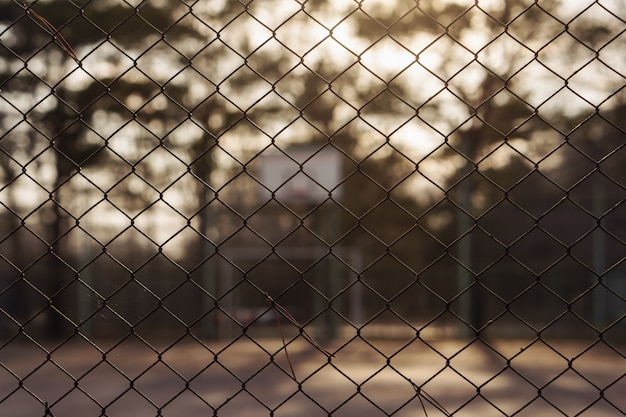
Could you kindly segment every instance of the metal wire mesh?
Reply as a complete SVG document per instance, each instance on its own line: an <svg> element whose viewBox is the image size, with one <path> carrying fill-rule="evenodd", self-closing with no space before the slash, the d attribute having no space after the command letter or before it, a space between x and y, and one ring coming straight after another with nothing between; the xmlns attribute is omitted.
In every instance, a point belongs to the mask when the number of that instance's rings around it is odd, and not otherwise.
<svg viewBox="0 0 626 417"><path fill-rule="evenodd" d="M381 1L271 0L225 1L55 0L24 2L1 0L0 5L0 316L0 412L1 416L134 415L418 415L483 416L568 415L612 416L625 413L626 229L624 147L626 8L618 1Z"/></svg>

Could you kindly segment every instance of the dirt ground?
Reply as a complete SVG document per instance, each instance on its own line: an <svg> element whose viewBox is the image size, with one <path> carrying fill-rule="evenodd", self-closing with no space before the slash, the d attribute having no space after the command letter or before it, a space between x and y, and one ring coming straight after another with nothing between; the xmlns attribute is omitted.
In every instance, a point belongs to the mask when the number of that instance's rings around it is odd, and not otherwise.
<svg viewBox="0 0 626 417"><path fill-rule="evenodd" d="M418 341L353 339L328 343L323 347L334 355L328 356L301 337L287 346L288 360L281 340L267 339L252 341L244 337L236 341L207 343L206 347L196 341L186 340L175 345L151 348L136 339L117 344L98 342L97 347L85 341L46 346L49 353L31 343L11 343L0 349L0 417L44 417L47 402L53 417L98 416L118 417L269 416L384 416L415 417L424 415L420 401L410 381L418 385L453 416L579 416L608 417L623 415L626 408L626 363L623 346L615 350L605 345L580 342L560 342L547 345L540 341L510 341L489 342L439 341L428 344ZM423 399L429 417L447 415Z"/></svg>

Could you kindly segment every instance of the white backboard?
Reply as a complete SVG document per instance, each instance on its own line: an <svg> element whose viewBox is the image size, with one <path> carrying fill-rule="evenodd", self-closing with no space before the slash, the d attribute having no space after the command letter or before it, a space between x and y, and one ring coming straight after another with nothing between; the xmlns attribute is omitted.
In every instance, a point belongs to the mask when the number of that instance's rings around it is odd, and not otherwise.
<svg viewBox="0 0 626 417"><path fill-rule="evenodd" d="M342 179L342 154L336 149L328 146L322 149L311 147L292 147L285 149L283 153L279 151L266 151L261 155L259 180L271 191L263 189L260 197L267 200L271 197L271 193L275 192L275 198L285 203L318 203L328 198L330 192L335 200L341 198L342 192L342 187L338 187Z"/></svg>

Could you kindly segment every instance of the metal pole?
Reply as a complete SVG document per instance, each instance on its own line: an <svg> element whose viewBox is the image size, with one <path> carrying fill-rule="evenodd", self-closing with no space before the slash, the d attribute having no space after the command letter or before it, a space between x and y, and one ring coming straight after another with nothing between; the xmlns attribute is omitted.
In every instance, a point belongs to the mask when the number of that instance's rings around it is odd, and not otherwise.
<svg viewBox="0 0 626 417"><path fill-rule="evenodd" d="M80 326L80 330L83 335L88 338L92 338L92 321L91 319L84 321L89 315L93 304L90 300L91 290L85 286L91 287L93 282L92 266L86 266L78 274L79 279L85 284L78 292L78 321L81 322ZM86 265L89 261L89 242L83 234L80 239L80 247L78 250L78 256L81 265ZM85 229L86 223L81 226Z"/></svg>
<svg viewBox="0 0 626 417"><path fill-rule="evenodd" d="M475 329L469 329L461 324L460 335L470 337L475 335L480 325L480 306L476 299L477 292L475 287L470 287L475 279L471 271L472 261L472 236L470 230L472 226L472 221L471 217L463 212L459 212L457 219L457 232L459 236L468 233L458 242L457 287L459 292L467 290L459 299L459 303L460 315L466 323ZM471 171L459 186L459 204L462 209L471 214L472 212L472 203L471 198L473 190ZM467 139L463 141L463 150L465 155L469 158L473 157L474 151L474 135L469 135ZM465 160L464 168L470 167L472 163L470 160Z"/></svg>
<svg viewBox="0 0 626 417"><path fill-rule="evenodd" d="M321 339L326 338L327 329L325 328L327 323L325 319L322 314L319 321L323 324L319 325L316 325L315 332L317 337ZM326 305L323 301L322 296L314 296L313 310L313 314L316 315L323 311L326 307ZM324 276L321 276L320 272L317 272L315 279L316 285L318 290L324 295ZM314 224L321 224L323 220L319 213L319 210L314 210L313 216Z"/></svg>
<svg viewBox="0 0 626 417"><path fill-rule="evenodd" d="M364 321L363 300L363 286L360 279L360 275L362 272L362 255L358 248L351 251L352 267L357 271L356 283L351 287L350 294L351 313L350 315L352 324L359 327L363 325Z"/></svg>
<svg viewBox="0 0 626 417"><path fill-rule="evenodd" d="M217 317L216 304L211 297L217 297L217 281L219 278L219 258L216 254L199 267L200 279L202 286L208 294L201 294L201 314L206 314L210 311L214 312L213 316ZM211 224L214 223L212 217L216 215L216 210L209 208L209 190L203 186L201 199L200 203L200 207L206 207L200 214L200 230L204 236L200 236L199 253L198 259L201 263L211 251L215 251L214 245L206 237L210 236L210 232ZM203 321L201 328L202 337L209 339L216 339L218 336L218 321L210 319L210 313Z"/></svg>
<svg viewBox="0 0 626 417"><path fill-rule="evenodd" d="M329 293L330 297L336 297L340 290L341 286L341 275L339 267L339 260L332 256L329 256ZM334 231L340 230L340 226L341 220L339 211L336 206L329 206L329 225L328 236L329 244L332 238L333 240ZM331 314L329 322L329 338L335 338L338 334L338 330L340 323L340 318L331 311L330 314ZM335 311L340 312L342 303L339 298L335 298L333 305ZM338 257L342 252L336 247L333 252Z"/></svg>
<svg viewBox="0 0 626 417"><path fill-rule="evenodd" d="M463 291L469 287L472 283L473 277L468 268L471 268L472 251L471 234L467 234L458 244L457 283L457 288L459 292ZM472 316L473 302L473 289L469 288L459 299L459 304L460 316L470 325L474 325ZM471 219L463 213L458 214L458 234L460 235L467 232L472 227ZM470 198L470 187L465 185L461 187L463 207L467 209L469 207L466 203ZM470 336L473 332L462 325L460 334L463 336Z"/></svg>
<svg viewBox="0 0 626 417"><path fill-rule="evenodd" d="M229 338L234 336L234 323L227 315L221 312L221 310L216 310L218 320L216 320L217 327L216 332L218 338ZM226 262L220 262L219 273L220 284L223 284L223 289L228 290L232 288L234 283L234 275L233 268ZM221 300L224 300L223 307L226 312L232 315L235 313L235 307L233 295L229 295Z"/></svg>
<svg viewBox="0 0 626 417"><path fill-rule="evenodd" d="M594 216L594 224L595 228L592 238L592 265L595 272L593 279L601 282L606 268L606 240L604 232L600 227L600 220L605 209L606 189L604 182L599 172L600 178L596 183L592 190L592 204ZM606 325L608 313L607 296L606 290L600 285L594 290L593 307L594 324L599 327Z"/></svg>

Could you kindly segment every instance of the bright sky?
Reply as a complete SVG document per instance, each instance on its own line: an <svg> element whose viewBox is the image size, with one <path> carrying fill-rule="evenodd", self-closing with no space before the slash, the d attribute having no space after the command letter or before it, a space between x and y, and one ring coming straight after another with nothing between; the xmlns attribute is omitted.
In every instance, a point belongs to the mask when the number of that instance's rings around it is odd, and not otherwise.
<svg viewBox="0 0 626 417"><path fill-rule="evenodd" d="M415 52L421 52L419 45L426 45L433 40L420 34L411 42L417 50L410 52L390 38L383 39L373 47L366 41L355 37L354 27L342 22L347 10L354 10L358 3L352 0L332 1L332 8L325 13L315 15L322 23L333 30L331 40L328 29L313 23L305 29L297 19L284 23L289 17L299 12L302 4L292 0L252 1L250 11L254 18L244 14L221 33L222 40L235 50L253 49L261 46L282 55L285 51L274 36L304 58L305 65L314 66L316 60L332 58L332 62L339 68L349 68L359 57L362 67L355 85L335 85L346 98L370 87L372 82L400 80L407 85L412 103L422 103L436 95L437 99L448 100L446 107L449 111L432 121L445 136L466 118L468 109L443 89L445 83L428 71L450 71L448 75L440 75L444 80L473 61L473 55L448 40L441 40L441 44L420 54L419 64L415 62ZM400 147L416 162L442 143L444 137L414 118L414 110L407 106L397 117L369 115L362 117L385 134L391 134L391 143ZM81 88L95 76L99 78L134 67L132 60L123 56L111 45L106 43L86 58L80 70L70 61L62 76L71 74L64 82ZM578 75L572 76L571 83L576 92L595 103L601 102L616 83L623 83L624 79L599 65L588 65L584 57L575 63L583 68ZM271 83L261 83L256 87L242 90L229 85L227 77L243 65L243 58L233 52L216 67L212 76L220 83L222 94L245 110L272 89ZM527 100L547 112L550 104L541 104L565 83L536 61L531 64L523 60L533 60L532 53L530 58L514 55L513 60L520 59L520 69L528 64L519 77L535 82L528 83ZM270 138L261 134L256 138L250 138L250 132L236 129L221 137L221 146L235 157L260 149L269 143ZM157 54L139 61L141 69L160 79L166 79L181 70L169 64L164 56ZM123 155L137 150L132 140L142 129L128 128L119 132L110 146ZM455 168L455 160L444 161L433 159L420 165L420 169L431 177L441 179ZM511 47L524 49L511 43L494 43L487 55L478 57L496 68L503 64L502 56L511 56ZM626 17L626 6L619 0L604 0L590 11L608 21L618 22L599 5ZM376 148L386 138L361 123L360 140L364 150ZM572 0L563 2L567 6L559 12L562 19L569 20L594 1L590 0ZM478 65L463 71L461 86L480 85L484 70ZM479 32L466 34L462 42L475 52L492 41ZM124 122L109 118L93 123L105 138L114 124ZM29 62L29 69L37 74L49 73L48 62L36 59ZM550 67L572 72L565 55L553 54L557 58L550 62ZM282 136L301 139L306 126L295 122ZM335 116L349 120L354 109L345 104L335 106ZM21 196L23 204L35 206L40 203L40 190ZM585 106L583 101L570 94L558 102L559 110L564 110L563 104ZM188 126L177 133L189 141L201 132ZM141 98L132 95L122 98L130 108L142 107ZM155 239L161 240L171 236L172 230L166 227L155 228ZM382 5L394 7L392 2L384 0L364 0L361 6ZM294 120L277 118L271 128L277 132ZM532 157L532 146L518 141L513 136L511 142ZM478 5L487 9L499 4L501 0L479 0ZM416 180L415 187L426 192L433 189L429 182ZM506 152L490 161L496 166L507 162ZM221 153L222 163L227 166L236 162L226 153ZM606 48L607 59L619 59L619 55ZM209 8L227 2L199 2ZM195 91L199 95L211 93L200 85ZM174 194L169 197L174 203L187 197ZM153 158L156 164L168 164L167 158ZM618 70L624 68L623 57L621 62L611 61ZM17 104L27 108L33 104L17 100ZM44 100L39 106L41 110L52 104ZM461 4L471 6L476 2L457 0ZM142 74L133 69L133 76L141 78ZM535 81L544 77L539 89ZM117 63L111 60L112 55L120 59ZM179 227L178 221L173 221L174 227ZM33 103L41 97L32 97ZM220 123L219 116L213 122Z"/></svg>

